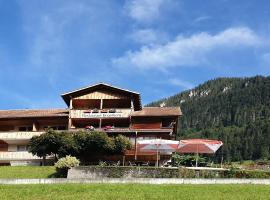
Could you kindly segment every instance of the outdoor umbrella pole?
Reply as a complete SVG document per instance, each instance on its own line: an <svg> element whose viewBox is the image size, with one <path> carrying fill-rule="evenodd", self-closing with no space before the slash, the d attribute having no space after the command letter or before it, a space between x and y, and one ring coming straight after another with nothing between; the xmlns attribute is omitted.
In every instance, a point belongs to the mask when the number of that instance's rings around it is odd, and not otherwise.
<svg viewBox="0 0 270 200"><path fill-rule="evenodd" d="M196 154L196 167L198 167L198 151Z"/></svg>
<svg viewBox="0 0 270 200"><path fill-rule="evenodd" d="M159 155L158 149L157 147L156 157L157 161L156 159L156 167L160 166L159 165L159 159L158 161Z"/></svg>
<svg viewBox="0 0 270 200"><path fill-rule="evenodd" d="M156 154L157 157L155 158L157 159L156 162L156 167L159 167L159 148L161 144L158 143L156 146L157 151ZM159 142L160 142L160 141L159 140Z"/></svg>
<svg viewBox="0 0 270 200"><path fill-rule="evenodd" d="M198 167L198 156L199 158L198 151L198 145L197 143L197 147L196 158L196 167Z"/></svg>

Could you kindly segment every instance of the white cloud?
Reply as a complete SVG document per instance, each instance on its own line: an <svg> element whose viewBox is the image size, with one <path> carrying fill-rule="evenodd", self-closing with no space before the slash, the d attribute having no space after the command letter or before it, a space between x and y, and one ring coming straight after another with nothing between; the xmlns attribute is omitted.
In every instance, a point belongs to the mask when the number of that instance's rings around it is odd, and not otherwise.
<svg viewBox="0 0 270 200"><path fill-rule="evenodd" d="M133 40L138 43L145 44L160 44L166 42L168 40L168 36L165 33L151 29L139 29L141 30L137 30L131 33L129 37Z"/></svg>
<svg viewBox="0 0 270 200"><path fill-rule="evenodd" d="M196 18L195 18L193 22L196 23L202 23L200 22L206 21L212 18L209 16L201 16Z"/></svg>
<svg viewBox="0 0 270 200"><path fill-rule="evenodd" d="M161 5L167 0L130 0L126 2L126 8L130 17L140 22L148 22L159 17L160 11L160 9Z"/></svg>
<svg viewBox="0 0 270 200"><path fill-rule="evenodd" d="M142 46L140 50L136 51L130 51L126 52L124 56L117 58L112 59L113 65L125 67L130 66L142 69L155 69L166 70L171 67L182 66L194 66L198 64L206 64L211 58L208 53L218 50L231 49L249 47L255 48L261 45L265 45L265 39L256 34L255 32L250 29L246 27L236 27L227 29L219 33L214 35L204 32L196 34L186 37L180 35L173 40L163 45L146 45Z"/></svg>

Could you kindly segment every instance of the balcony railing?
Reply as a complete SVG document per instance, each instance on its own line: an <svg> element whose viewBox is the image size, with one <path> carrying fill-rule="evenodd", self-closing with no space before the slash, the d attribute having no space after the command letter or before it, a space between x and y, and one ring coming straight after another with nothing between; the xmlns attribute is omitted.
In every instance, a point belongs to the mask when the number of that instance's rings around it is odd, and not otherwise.
<svg viewBox="0 0 270 200"><path fill-rule="evenodd" d="M31 160L42 159L39 157L35 156L28 152L24 151L22 152L0 152L0 161L6 160L10 161L17 160Z"/></svg>
<svg viewBox="0 0 270 200"><path fill-rule="evenodd" d="M130 116L131 110L132 109L104 109L102 110L70 110L71 118L126 118Z"/></svg>
<svg viewBox="0 0 270 200"><path fill-rule="evenodd" d="M34 136L38 136L42 134L43 133L45 132L0 132L0 140L29 140Z"/></svg>

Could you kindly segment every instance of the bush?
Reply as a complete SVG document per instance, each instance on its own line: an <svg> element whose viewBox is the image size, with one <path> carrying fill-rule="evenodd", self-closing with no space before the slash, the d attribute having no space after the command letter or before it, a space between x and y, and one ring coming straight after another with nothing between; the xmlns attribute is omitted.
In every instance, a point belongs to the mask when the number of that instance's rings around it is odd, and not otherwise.
<svg viewBox="0 0 270 200"><path fill-rule="evenodd" d="M130 150L132 147L132 145L129 139L126 137L122 135L118 135L117 137L113 138L113 140L112 140L114 144L112 145L114 145L113 154L124 154L126 150Z"/></svg>
<svg viewBox="0 0 270 200"><path fill-rule="evenodd" d="M65 177L66 177L68 170L69 169L73 167L79 166L80 162L76 157L68 156L65 157L60 159L55 163L55 166L57 170L57 172Z"/></svg>

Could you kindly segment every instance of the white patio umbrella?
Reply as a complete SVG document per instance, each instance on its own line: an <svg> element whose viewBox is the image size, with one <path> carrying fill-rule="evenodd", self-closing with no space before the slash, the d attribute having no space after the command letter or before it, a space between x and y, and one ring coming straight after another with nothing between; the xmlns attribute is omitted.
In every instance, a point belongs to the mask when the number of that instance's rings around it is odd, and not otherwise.
<svg viewBox="0 0 270 200"><path fill-rule="evenodd" d="M179 143L179 141L170 140L160 139L151 139L147 140L141 140L137 142L137 147L139 151L149 152L154 151L156 152L157 158L156 162L156 166L159 166L159 155L161 152L166 153L171 153L176 151L178 147Z"/></svg>

